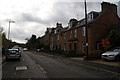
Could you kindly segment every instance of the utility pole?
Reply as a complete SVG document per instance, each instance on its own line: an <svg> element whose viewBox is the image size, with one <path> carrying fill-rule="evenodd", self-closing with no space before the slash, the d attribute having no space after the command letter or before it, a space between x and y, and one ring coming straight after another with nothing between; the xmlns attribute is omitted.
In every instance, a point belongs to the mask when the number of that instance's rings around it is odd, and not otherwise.
<svg viewBox="0 0 120 80"><path fill-rule="evenodd" d="M84 0L85 8L85 24L86 30L85 28L86 32L86 59L88 59L88 38L87 27L88 27L87 20L87 9L86 0Z"/></svg>

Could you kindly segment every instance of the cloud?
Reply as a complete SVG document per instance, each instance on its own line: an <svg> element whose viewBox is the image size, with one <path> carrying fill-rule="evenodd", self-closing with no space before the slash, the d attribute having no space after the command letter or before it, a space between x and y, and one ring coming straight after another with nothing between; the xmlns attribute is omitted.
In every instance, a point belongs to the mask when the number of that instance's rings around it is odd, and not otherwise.
<svg viewBox="0 0 120 80"><path fill-rule="evenodd" d="M1 5L0 6L1 7L0 10L1 14L0 19L2 26L4 26L5 31L7 34L8 30L8 22L11 18L11 20L15 20L15 23L13 24L11 24L11 36L12 40L19 42L25 42L25 38L29 38L32 34L34 34L38 36L36 37L43 36L47 27L55 27L57 22L61 22L65 28L67 26L70 19L73 18L77 18L79 20L83 18L84 18L84 3L79 0L78 1L74 1L72 0L71 2L67 1L68 2L63 1L59 1L53 2L56 0L47 2L36 0L38 1L30 0L19 0L21 1L12 0L12 2L10 2L6 0L1 0L0 3L4 3ZM94 11L100 12L101 10L101 1L97 1L99 2L87 2L87 12ZM111 2L114 0L106 0Z"/></svg>

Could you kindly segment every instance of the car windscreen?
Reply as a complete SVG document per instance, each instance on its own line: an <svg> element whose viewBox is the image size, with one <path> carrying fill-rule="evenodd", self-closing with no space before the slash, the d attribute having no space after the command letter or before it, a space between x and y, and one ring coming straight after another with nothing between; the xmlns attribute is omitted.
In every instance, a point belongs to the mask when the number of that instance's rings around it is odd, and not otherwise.
<svg viewBox="0 0 120 80"><path fill-rule="evenodd" d="M120 49L114 49L113 52L116 52L120 51Z"/></svg>

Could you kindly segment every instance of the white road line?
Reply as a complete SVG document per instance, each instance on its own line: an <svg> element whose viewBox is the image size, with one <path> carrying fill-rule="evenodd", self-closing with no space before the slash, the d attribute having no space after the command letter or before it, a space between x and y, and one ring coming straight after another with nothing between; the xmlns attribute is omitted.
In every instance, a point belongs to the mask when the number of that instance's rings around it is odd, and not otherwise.
<svg viewBox="0 0 120 80"><path fill-rule="evenodd" d="M27 67L25 66L20 66L16 67L16 70L27 70Z"/></svg>
<svg viewBox="0 0 120 80"><path fill-rule="evenodd" d="M40 65L36 65L44 72L42 73L47 73Z"/></svg>

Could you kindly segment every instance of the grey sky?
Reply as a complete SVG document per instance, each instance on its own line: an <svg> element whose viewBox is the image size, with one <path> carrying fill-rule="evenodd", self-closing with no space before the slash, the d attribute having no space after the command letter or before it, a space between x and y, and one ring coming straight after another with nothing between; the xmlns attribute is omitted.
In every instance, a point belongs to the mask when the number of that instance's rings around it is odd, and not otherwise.
<svg viewBox="0 0 120 80"><path fill-rule="evenodd" d="M16 23L11 23L11 31L10 38L14 41L18 42L23 43L25 42L25 38L30 38L31 35L34 34L38 36L36 37L43 36L47 27L55 27L55 26L57 22L61 22L63 25L63 27L66 27L70 19L73 18L81 19L84 18L84 3L79 0L73 1L68 0L66 1L58 2L56 0L50 1L52 2L45 0L46 1L40 0L1 0L0 3L3 3L0 6L1 7L3 7L0 10L0 23L2 27L3 25L4 31L6 34L7 36L8 28L8 21L10 20L14 20L15 22ZM97 12L101 11L101 6L100 4L103 0L98 0L97 1L99 2L88 2L87 4L88 14L91 11L97 11ZM112 1L114 0L104 0L110 2L117 4L117 1L115 2ZM77 16L78 14L78 18Z"/></svg>

